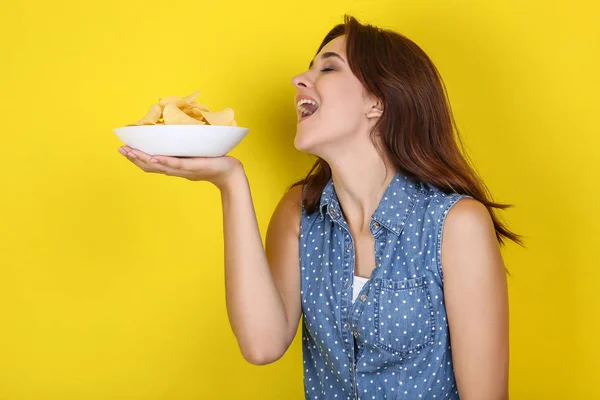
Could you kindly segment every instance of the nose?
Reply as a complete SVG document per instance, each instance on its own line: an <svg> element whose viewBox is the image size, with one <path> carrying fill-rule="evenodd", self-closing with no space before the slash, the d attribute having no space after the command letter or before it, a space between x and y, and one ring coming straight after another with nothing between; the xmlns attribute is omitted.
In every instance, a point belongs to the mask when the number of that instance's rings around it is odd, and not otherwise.
<svg viewBox="0 0 600 400"><path fill-rule="evenodd" d="M312 85L309 79L306 74L307 73L303 73L293 77L292 82L293 86L297 88L304 88L312 86Z"/></svg>

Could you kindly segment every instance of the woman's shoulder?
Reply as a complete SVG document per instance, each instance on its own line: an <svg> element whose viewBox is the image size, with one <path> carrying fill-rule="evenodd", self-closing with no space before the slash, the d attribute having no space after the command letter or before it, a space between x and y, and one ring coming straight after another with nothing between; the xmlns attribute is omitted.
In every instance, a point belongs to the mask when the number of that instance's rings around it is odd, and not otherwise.
<svg viewBox="0 0 600 400"><path fill-rule="evenodd" d="M445 230L476 229L488 229L491 220L489 212L486 206L481 202L469 195L455 192L445 192L431 185L427 185L428 187L424 193L424 199L422 203L422 208L426 215L433 217L444 226L448 225L451 227Z"/></svg>
<svg viewBox="0 0 600 400"><path fill-rule="evenodd" d="M472 196L452 191L445 191L433 185L425 183L422 183L420 193L422 198L421 201L426 208L434 207L441 208L448 208L463 199L468 198L473 199Z"/></svg>
<svg viewBox="0 0 600 400"><path fill-rule="evenodd" d="M461 234L469 232L474 233L479 236L484 235L495 234L494 226L489 211L485 205L479 201L469 196L459 198L447 212L445 226L445 230Z"/></svg>
<svg viewBox="0 0 600 400"><path fill-rule="evenodd" d="M279 202L278 208L279 207L283 208L287 211L296 214L300 215L303 197L304 185L298 184L288 189L282 196Z"/></svg>
<svg viewBox="0 0 600 400"><path fill-rule="evenodd" d="M281 198L272 215L270 224L278 231L282 231L290 229L299 234L301 217L301 211L303 192L303 185L295 185L286 191Z"/></svg>

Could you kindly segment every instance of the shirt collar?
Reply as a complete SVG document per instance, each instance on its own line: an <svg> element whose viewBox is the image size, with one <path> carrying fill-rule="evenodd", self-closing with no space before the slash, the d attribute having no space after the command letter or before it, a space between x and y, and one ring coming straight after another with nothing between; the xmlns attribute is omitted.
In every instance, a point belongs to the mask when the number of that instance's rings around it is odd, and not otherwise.
<svg viewBox="0 0 600 400"><path fill-rule="evenodd" d="M376 210L372 215L373 222L371 224L372 231L378 230L379 225L384 227L399 236L408 217L414 208L415 204L418 200L418 195L424 193L429 186L419 181L415 182L406 176L399 172L397 172L385 192ZM327 213L333 221L342 218L341 208L335 190L332 178L331 177L324 188L320 200L318 221L322 221Z"/></svg>

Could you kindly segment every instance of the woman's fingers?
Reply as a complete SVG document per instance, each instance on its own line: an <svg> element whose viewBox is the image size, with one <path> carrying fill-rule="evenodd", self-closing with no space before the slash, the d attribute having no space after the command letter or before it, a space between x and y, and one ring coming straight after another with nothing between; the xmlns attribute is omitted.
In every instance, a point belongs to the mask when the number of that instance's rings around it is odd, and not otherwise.
<svg viewBox="0 0 600 400"><path fill-rule="evenodd" d="M138 159L148 165L160 163L169 167L174 168L179 168L181 164L179 159L174 157L158 156L152 156L145 153L139 150L130 148L129 146L124 146L119 149L120 153L129 157L133 159Z"/></svg>
<svg viewBox="0 0 600 400"><path fill-rule="evenodd" d="M154 156L149 159L152 164L156 164L176 170L181 169L185 169L183 167L184 161L181 159L176 157L158 156Z"/></svg>
<svg viewBox="0 0 600 400"><path fill-rule="evenodd" d="M122 152L120 151L123 155L123 152L125 156L128 156L134 158L135 154L133 152L134 149L128 146L122 146L121 148Z"/></svg>
<svg viewBox="0 0 600 400"><path fill-rule="evenodd" d="M158 172L156 171L152 171L147 162L143 161L148 158L144 153L131 148L128 146L124 146L118 149L121 154L122 154L130 161L145 172Z"/></svg>
<svg viewBox="0 0 600 400"><path fill-rule="evenodd" d="M205 180L210 178L219 174L219 170L214 170L215 163L215 159L197 157L185 158L158 155L154 156L128 146L122 146L118 151L127 157L127 159L144 171L152 173L160 173L171 176L176 176L192 180Z"/></svg>
<svg viewBox="0 0 600 400"><path fill-rule="evenodd" d="M164 161L164 159L160 159L153 157L152 156L150 167L153 170L160 173L171 176L179 176L183 177L182 172L174 168L169 167Z"/></svg>
<svg viewBox="0 0 600 400"><path fill-rule="evenodd" d="M145 172L154 173L160 173L173 176L181 176L182 171L178 171L177 167L181 165L178 159L174 157L156 156L151 156L139 150L126 146L119 148L119 153L126 156L127 159Z"/></svg>
<svg viewBox="0 0 600 400"><path fill-rule="evenodd" d="M147 164L151 164L150 163L151 156L139 150L135 149L131 149L130 153L128 154L133 154L134 156L134 158L136 158Z"/></svg>

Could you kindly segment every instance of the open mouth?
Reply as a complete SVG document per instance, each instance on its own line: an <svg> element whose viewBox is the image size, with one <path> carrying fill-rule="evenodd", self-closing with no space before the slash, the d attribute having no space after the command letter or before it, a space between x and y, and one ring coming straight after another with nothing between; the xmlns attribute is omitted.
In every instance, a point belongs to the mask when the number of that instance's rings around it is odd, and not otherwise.
<svg viewBox="0 0 600 400"><path fill-rule="evenodd" d="M301 119L305 119L312 115L316 112L319 107L318 103L316 101L309 99L302 99L297 103L297 107L300 112L301 116Z"/></svg>

